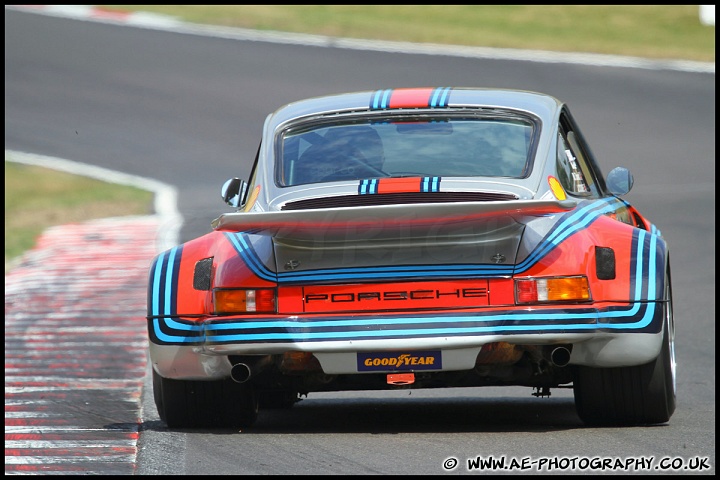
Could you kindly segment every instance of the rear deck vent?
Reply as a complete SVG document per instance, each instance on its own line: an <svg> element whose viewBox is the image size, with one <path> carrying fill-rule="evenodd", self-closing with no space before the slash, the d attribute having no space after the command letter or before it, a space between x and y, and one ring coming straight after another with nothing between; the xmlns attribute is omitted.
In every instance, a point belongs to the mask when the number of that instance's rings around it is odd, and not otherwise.
<svg viewBox="0 0 720 480"><path fill-rule="evenodd" d="M308 199L286 203L281 210L302 210L328 208L408 204L429 203L483 202L492 201L505 201L518 200L518 196L512 194L480 192L437 192L431 193L420 192L416 193L394 193L367 195L350 195Z"/></svg>

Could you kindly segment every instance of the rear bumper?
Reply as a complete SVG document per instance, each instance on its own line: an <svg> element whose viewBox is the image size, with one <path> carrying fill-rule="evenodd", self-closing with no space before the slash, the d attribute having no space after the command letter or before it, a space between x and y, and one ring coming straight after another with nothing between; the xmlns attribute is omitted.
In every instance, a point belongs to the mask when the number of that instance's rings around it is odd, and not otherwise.
<svg viewBox="0 0 720 480"><path fill-rule="evenodd" d="M214 318L201 322L163 317L149 319L150 357L155 369L162 377L184 379L217 379L229 376L231 366L228 355L265 355L289 352L312 352L327 374L345 374L364 373L358 366L358 354L362 352L404 352L429 351L438 352L442 361L441 371L473 369L483 346L503 342L514 345L573 345L570 364L600 367L613 367L645 364L658 356L662 340L663 308L660 302L640 302L604 308L579 308L523 309L402 315L356 315L274 318L254 318L240 317Z"/></svg>

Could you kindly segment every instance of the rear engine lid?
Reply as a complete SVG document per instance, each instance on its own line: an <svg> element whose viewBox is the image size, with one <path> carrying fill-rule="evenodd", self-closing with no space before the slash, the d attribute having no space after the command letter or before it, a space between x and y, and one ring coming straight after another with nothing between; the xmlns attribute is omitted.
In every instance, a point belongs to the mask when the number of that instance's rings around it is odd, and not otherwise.
<svg viewBox="0 0 720 480"><path fill-rule="evenodd" d="M443 277L446 270L463 269L470 264L511 265L515 263L518 248L526 223L538 217L568 210L575 206L575 201L535 200L370 206L287 211L231 213L223 215L212 223L216 230L240 231L272 237L278 276L300 283L328 283L371 282L383 278L392 279L412 278L423 279ZM414 272L409 278L403 271Z"/></svg>

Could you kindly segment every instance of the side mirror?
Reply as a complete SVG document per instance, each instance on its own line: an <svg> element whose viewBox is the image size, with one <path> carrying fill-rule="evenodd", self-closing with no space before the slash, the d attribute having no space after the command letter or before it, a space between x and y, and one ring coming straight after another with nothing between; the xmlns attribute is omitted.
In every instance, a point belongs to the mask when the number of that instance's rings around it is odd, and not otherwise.
<svg viewBox="0 0 720 480"><path fill-rule="evenodd" d="M610 192L615 195L623 195L628 193L632 188L634 181L632 173L626 167L616 167L608 173L606 184Z"/></svg>
<svg viewBox="0 0 720 480"><path fill-rule="evenodd" d="M221 195L225 203L226 203L232 207L239 208L244 206L246 194L248 187L247 182L238 178L231 178L224 183L221 191Z"/></svg>

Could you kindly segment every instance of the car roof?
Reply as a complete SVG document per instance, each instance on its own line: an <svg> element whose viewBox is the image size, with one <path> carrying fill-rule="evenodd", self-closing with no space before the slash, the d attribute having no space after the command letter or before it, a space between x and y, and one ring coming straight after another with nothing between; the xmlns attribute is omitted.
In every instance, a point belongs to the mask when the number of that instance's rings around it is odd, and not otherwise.
<svg viewBox="0 0 720 480"><path fill-rule="evenodd" d="M274 130L286 122L303 117L338 112L357 112L375 110L391 110L399 108L451 108L474 107L499 108L530 112L537 116L543 123L555 121L559 110L562 106L562 102L550 95L531 91L506 89L455 87L415 88L387 89L329 95L300 100L281 107L270 116L268 127ZM383 104L383 98L402 97L408 101L398 102L395 107L392 102ZM442 104L430 105L434 96L442 100ZM427 104L423 105L423 99L428 99Z"/></svg>
<svg viewBox="0 0 720 480"><path fill-rule="evenodd" d="M495 178L484 187L511 192L524 199L531 198L538 193L544 174L546 160L553 151L559 116L564 104L553 96L531 91L507 89L456 87L430 87L386 89L327 95L297 101L281 107L265 119L261 157L264 158L262 175L264 187L261 194L268 209L280 209L285 203L305 198L350 194L348 185L333 184L314 184L310 186L282 187L275 184L274 167L274 145L278 134L297 122L313 121L321 117L328 119L336 115L349 117L389 113L423 113L432 112L435 116L472 108L480 109L513 111L535 117L541 126L534 160L535 166L528 177L508 179ZM475 180L469 179L462 188L482 188L481 184L474 185Z"/></svg>

